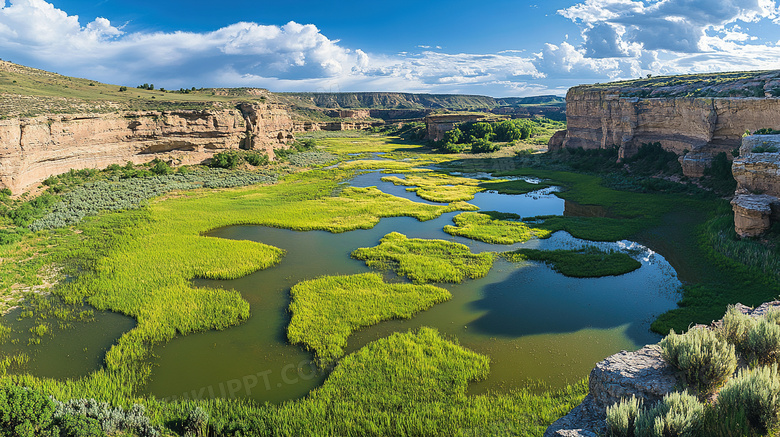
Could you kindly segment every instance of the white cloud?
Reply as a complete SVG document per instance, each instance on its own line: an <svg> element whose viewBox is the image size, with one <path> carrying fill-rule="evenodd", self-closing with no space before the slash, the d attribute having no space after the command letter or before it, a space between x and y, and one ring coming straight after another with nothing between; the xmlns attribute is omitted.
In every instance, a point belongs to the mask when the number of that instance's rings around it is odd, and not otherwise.
<svg viewBox="0 0 780 437"><path fill-rule="evenodd" d="M738 22L754 22L764 19L776 18L777 8L773 0L599 0L584 0L586 1L557 12L561 15L570 19L581 27L588 57L604 57L627 56L626 47L635 43L645 50L664 50L683 53L695 53L703 50L701 44L707 30L722 30L730 24ZM726 37L739 37L735 33Z"/></svg>
<svg viewBox="0 0 780 437"><path fill-rule="evenodd" d="M569 77L589 81L635 78L649 74L679 74L700 72L769 69L778 68L779 47L771 42L762 43L759 38L738 24L760 22L767 26L777 26L771 21L777 18L777 7L773 0L587 0L557 12L579 26L582 33L582 44L578 47L565 42L560 45L548 44L536 57L535 66L549 77Z"/></svg>
<svg viewBox="0 0 780 437"><path fill-rule="evenodd" d="M531 59L514 52L494 54L448 54L426 50L421 53L404 53L393 56L369 54L362 50L343 47L338 40L328 39L315 25L292 22L279 26L240 22L209 32L146 32L127 33L102 16L82 26L78 16L72 16L43 0L11 0L10 5L0 2L0 45L5 59L111 83L132 85L136 83L147 82L170 88L197 86L262 86L277 90L321 90L325 89L439 92L470 92L475 87L493 95L535 89L533 85L514 86L521 80L541 77Z"/></svg>

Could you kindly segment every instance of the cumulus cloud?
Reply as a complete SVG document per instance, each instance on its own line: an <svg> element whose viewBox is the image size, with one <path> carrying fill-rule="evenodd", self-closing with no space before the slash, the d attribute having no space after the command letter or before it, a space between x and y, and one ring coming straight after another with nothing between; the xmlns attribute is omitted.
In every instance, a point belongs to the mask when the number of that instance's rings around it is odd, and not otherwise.
<svg viewBox="0 0 780 437"><path fill-rule="evenodd" d="M448 54L426 50L421 53L393 55L372 55L360 49L350 49L324 35L315 25L292 22L279 26L240 22L209 32L145 32L127 33L102 16L83 25L78 16L68 14L44 0L0 0L0 43L4 56L20 63L33 65L112 83L152 82L171 88L195 86L261 86L279 90L411 90L425 92L466 92L475 87L493 94L534 89L532 85L515 86L519 78L541 77L531 60L516 53L483 54Z"/></svg>
<svg viewBox="0 0 780 437"><path fill-rule="evenodd" d="M664 50L683 53L694 53L703 51L702 41L708 30L724 30L728 25L738 22L748 23L777 17L777 7L773 0L588 0L557 12L581 26L588 57L604 57L627 56L627 46L636 44L645 50Z"/></svg>
<svg viewBox="0 0 780 437"><path fill-rule="evenodd" d="M763 42L739 24L762 22L765 26L776 26L778 8L773 0L586 0L557 12L580 27L582 40L578 46L566 41L559 45L549 44L537 55L534 63L540 72L551 77L568 77L582 82L615 79L635 78L649 74L674 74L719 71L778 68L778 46L772 42Z"/></svg>

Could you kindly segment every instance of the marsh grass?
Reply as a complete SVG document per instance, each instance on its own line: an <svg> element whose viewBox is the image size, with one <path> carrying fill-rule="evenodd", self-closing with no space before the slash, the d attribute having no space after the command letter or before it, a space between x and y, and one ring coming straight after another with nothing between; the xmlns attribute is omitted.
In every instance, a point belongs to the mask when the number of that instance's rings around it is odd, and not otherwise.
<svg viewBox="0 0 780 437"><path fill-rule="evenodd" d="M406 276L416 283L447 282L461 283L466 278L476 279L487 275L494 261L494 253L472 254L468 247L462 244L442 240L410 239L396 231L384 236L381 240L379 245L372 248L360 248L352 252L352 257L357 259L364 260L369 267L381 269L391 269L401 276Z"/></svg>
<svg viewBox="0 0 780 437"><path fill-rule="evenodd" d="M307 172L289 175L282 184L225 190L205 189L181 192L153 202L144 209L106 214L79 224L83 243L59 249L58 258L79 260L76 267L82 272L78 278L54 290L66 303L77 305L85 302L101 310L109 310L130 316L137 320L137 326L122 336L106 355L104 368L82 379L61 382L24 376L19 379L32 386L45 387L47 392L61 399L93 397L103 401L120 402L130 396L148 377L150 370L150 347L168 341L178 335L233 326L249 317L249 305L237 291L211 288L192 288L190 281L195 278L228 279L237 278L278 263L285 254L282 250L259 243L202 237L209 230L236 224L255 224L301 230L319 229L334 232L371 228L383 217L406 215L425 221L461 207L474 208L468 204L430 205L417 203L385 194L375 188L346 188L337 195L330 195L351 172L333 170Z"/></svg>
<svg viewBox="0 0 780 437"><path fill-rule="evenodd" d="M641 263L625 253L610 250L605 251L593 246L589 246L584 248L575 250L555 250L549 251L533 249L519 249L515 251L501 253L502 257L514 262L521 262L527 260L541 261L549 265L554 270L566 276L583 278L590 277L617 276L631 272L641 267Z"/></svg>
<svg viewBox="0 0 780 437"><path fill-rule="evenodd" d="M451 295L447 290L429 285L397 284L386 284L379 274L368 273L348 276L328 276L298 283L291 290L292 300L289 309L292 315L287 331L287 337L292 344L302 344L315 353L320 366L327 367L343 356L349 335L358 329L376 324L382 321L396 318L405 319L436 304L450 299Z"/></svg>
<svg viewBox="0 0 780 437"><path fill-rule="evenodd" d="M546 183L534 184L521 180L495 180L491 181L486 181L479 184L480 187L486 190L495 191L501 194L518 195L524 194L550 187L551 185Z"/></svg>
<svg viewBox="0 0 780 437"><path fill-rule="evenodd" d="M466 390L469 381L483 379L488 373L488 359L442 337L435 329L423 328L409 332L397 333L371 343L340 361L323 385L309 394L306 398L277 405L260 405L244 400L183 401L166 403L146 398L147 413L155 423L165 423L176 431L176 423L183 423L195 407L209 413L208 435L231 436L342 436L437 435L460 436L509 435L541 437L548 425L580 402L587 392L587 384L584 380L563 389L539 394L529 390L517 390L507 394L489 394L467 397Z"/></svg>
<svg viewBox="0 0 780 437"><path fill-rule="evenodd" d="M445 203L457 201L467 201L473 199L475 193L485 190L479 186L481 181L473 179L452 176L442 173L428 172L430 173L407 174L404 179L396 176L383 177L381 181L390 182L396 185L411 187L406 190L413 191L421 198L429 201Z"/></svg>
<svg viewBox="0 0 780 437"><path fill-rule="evenodd" d="M456 226L448 225L444 227L444 231L452 235L460 236L493 244L510 244L527 241L533 238L547 238L553 233L545 229L532 228L522 222L499 219L495 219L489 214L478 212L464 212L452 218Z"/></svg>

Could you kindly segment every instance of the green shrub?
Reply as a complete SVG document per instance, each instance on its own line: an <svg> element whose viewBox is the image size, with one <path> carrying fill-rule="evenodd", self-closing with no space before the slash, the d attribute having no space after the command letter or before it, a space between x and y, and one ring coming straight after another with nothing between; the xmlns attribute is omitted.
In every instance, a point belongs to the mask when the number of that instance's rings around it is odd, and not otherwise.
<svg viewBox="0 0 780 437"><path fill-rule="evenodd" d="M220 152L214 155L209 165L210 167L215 168L234 169L241 162L241 158L239 154L235 151L223 151L225 152Z"/></svg>
<svg viewBox="0 0 780 437"><path fill-rule="evenodd" d="M694 328L684 334L678 335L673 331L660 342L664 359L683 372L688 384L705 393L716 389L726 382L736 369L737 362L734 346L716 336L714 332L705 328Z"/></svg>
<svg viewBox="0 0 780 437"><path fill-rule="evenodd" d="M165 162L159 159L152 160L151 172L157 175L168 175L173 173L173 171L169 165Z"/></svg>
<svg viewBox="0 0 780 437"><path fill-rule="evenodd" d="M751 150L751 153L774 153L778 152L778 148L776 146L770 145L763 145L762 143L762 145L755 147Z"/></svg>
<svg viewBox="0 0 780 437"><path fill-rule="evenodd" d="M244 158L248 164L255 166L266 165L269 163L269 159L267 155L257 152L247 152Z"/></svg>
<svg viewBox="0 0 780 437"><path fill-rule="evenodd" d="M199 407L196 407L190 411L184 425L185 435L196 437L202 437L207 435L208 430L207 426L208 426L209 417L208 413Z"/></svg>
<svg viewBox="0 0 780 437"><path fill-rule="evenodd" d="M441 146L440 150L444 152L445 153L462 153L465 149L465 145L452 142L446 142Z"/></svg>
<svg viewBox="0 0 780 437"><path fill-rule="evenodd" d="M741 312L736 307L729 305L722 321L722 325L719 330L720 336L730 343L734 345L739 352L743 353L747 345L747 333L756 325L756 320Z"/></svg>
<svg viewBox="0 0 780 437"><path fill-rule="evenodd" d="M720 336L735 346L736 350L750 363L765 365L778 362L780 358L780 326L776 323L780 316L780 312L775 310L767 313L764 317L756 319L742 313L734 307L730 306L724 316L722 325L719 331Z"/></svg>
<svg viewBox="0 0 780 437"><path fill-rule="evenodd" d="M477 153L490 153L499 150L501 146L497 143L493 143L489 140L484 138L477 138L471 145L471 152L476 154Z"/></svg>
<svg viewBox="0 0 780 437"><path fill-rule="evenodd" d="M632 395L631 399L623 398L617 403L607 408L606 413L607 431L607 435L613 437L634 437L635 423L638 416L642 411L642 400Z"/></svg>
<svg viewBox="0 0 780 437"><path fill-rule="evenodd" d="M746 357L751 362L757 362L758 364L765 365L778 362L778 358L780 358L780 326L772 322L762 319L747 333L747 349L750 354Z"/></svg>
<svg viewBox="0 0 780 437"><path fill-rule="evenodd" d="M684 392L673 392L664 396L663 400L648 410L640 412L636 420L635 428L636 436L641 437L700 437L704 422L706 405L702 403L694 396Z"/></svg>
<svg viewBox="0 0 780 437"><path fill-rule="evenodd" d="M780 376L779 378L776 365L749 370L740 370L738 376L727 383L719 393L717 403L717 417L720 422L732 421L736 418L744 417L751 428L760 433L764 434L776 431L780 422Z"/></svg>
<svg viewBox="0 0 780 437"><path fill-rule="evenodd" d="M51 425L55 407L53 401L41 393L28 388L14 385L7 385L0 388L0 432L3 436L12 437L35 437L43 435L47 435L47 431Z"/></svg>
<svg viewBox="0 0 780 437"><path fill-rule="evenodd" d="M105 435L98 420L79 415L67 415L57 420L57 425L59 429L59 437L101 437Z"/></svg>

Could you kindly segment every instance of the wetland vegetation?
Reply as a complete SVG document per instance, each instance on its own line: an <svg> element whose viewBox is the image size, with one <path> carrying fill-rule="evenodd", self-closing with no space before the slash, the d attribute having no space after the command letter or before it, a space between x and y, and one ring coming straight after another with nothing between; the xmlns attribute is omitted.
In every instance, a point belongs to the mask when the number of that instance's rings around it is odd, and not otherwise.
<svg viewBox="0 0 780 437"><path fill-rule="evenodd" d="M7 291L15 284L43 285L45 267L57 266L50 279L67 274L69 279L50 289L53 297L74 308L82 305L131 317L136 323L114 341L103 358L103 365L76 378L58 379L25 373L23 363L6 364L3 383L29 387L29 392L63 401L91 399L128 410L142 404L151 426L163 433L180 434L200 428L216 435L541 435L547 425L580 402L588 387L579 379L559 381L555 388L524 381L471 394L469 387L508 367L498 352L469 350L481 342L501 348L517 348L518 344L486 337L537 338L542 345L561 332L574 336L589 331L576 323L570 329L564 308L557 323L544 323L536 314L519 321L514 308L523 293L496 300L506 290L495 289L496 283L523 284L560 275L533 260L549 263L562 274L577 277L615 275L631 276L651 268L655 251L668 258L684 285L678 309L663 303L653 309L655 332L684 331L691 322L707 323L721 315L728 302L754 305L778 295L777 276L763 260L771 259L773 248L754 242L741 242L730 233L726 201L688 187L676 192L645 182L643 174L625 174L619 182L595 171L568 168L552 154L513 154L527 145L508 146L490 157L442 154L410 140L374 135L323 137L300 154L316 153L292 166L272 164L247 172L247 182L230 185L191 184L216 170L199 169L138 179L146 181L170 179L180 184L133 201L91 210L75 220L29 230L31 224L59 211L68 194L89 191L82 183L101 184L91 175L72 185L65 176L49 182L58 203L38 202L24 221L7 212L7 233L17 235L0 248L0 280ZM156 347L220 331L230 333L258 316L244 292L217 284L282 267L288 254L278 243L213 237L211 233L234 226L281 228L299 232L327 231L348 238L361 230L379 228L390 220L408 220L426 234L423 238L389 228L371 244L354 247L342 254L366 261L349 274L323 273L289 286L289 319L283 321L287 339L312 351L326 379L308 394L277 403L259 403L249 396L250 388L268 384L258 373L226 382L228 395L164 400L143 391L157 369ZM556 215L479 211L477 206L487 195L529 200L551 194L551 186L562 187L554 195L601 213L592 215ZM456 331L402 323L427 323L432 318L463 320L436 308L452 308L471 284L479 284L483 317L465 316L466 326ZM555 247L557 231L566 231L579 246L583 240L608 242L575 247ZM623 349L628 335L647 336L648 324L627 328L621 318ZM388 183L380 187L351 185L365 175ZM651 247L640 256L627 248L629 239ZM49 339L48 328L36 328L31 335ZM121 169L105 170L118 172L112 188L122 187ZM606 157L586 156L594 169ZM338 160L338 166L303 170L298 167L327 165ZM369 268L397 271L397 275L365 271ZM42 313L44 304L32 304L27 311ZM622 310L603 307L593 317ZM425 228L440 219L454 224ZM474 329L482 329L482 341L472 338ZM592 322L594 330L617 329ZM23 208L9 200L9 211ZM468 176L486 171L490 178Z"/></svg>

